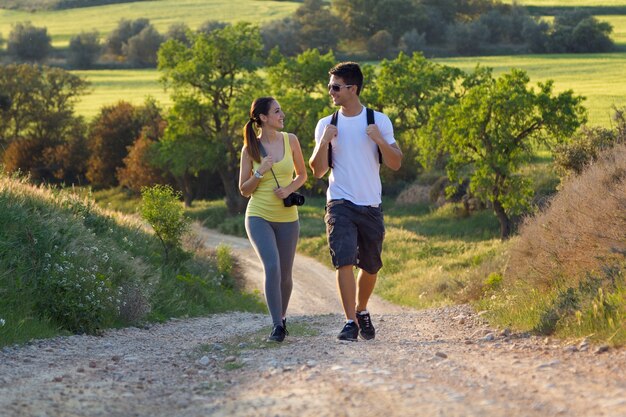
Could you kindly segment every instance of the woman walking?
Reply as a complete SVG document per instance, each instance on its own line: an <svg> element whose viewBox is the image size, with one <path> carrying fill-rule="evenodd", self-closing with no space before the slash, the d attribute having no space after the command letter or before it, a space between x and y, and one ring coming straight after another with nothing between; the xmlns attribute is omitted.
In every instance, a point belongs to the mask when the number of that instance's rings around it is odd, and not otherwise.
<svg viewBox="0 0 626 417"><path fill-rule="evenodd" d="M265 295L273 326L268 340L282 342L287 334L286 323L286 313L292 289L292 269L299 232L299 225L297 205L302 204L301 196L292 194L304 184L307 178L305 164L298 139L294 134L283 132L285 114L276 100L270 96L255 99L250 108L250 118L243 129L244 143L241 154L239 185L242 196L250 197L245 216L245 225L248 237L263 265L265 277Z"/></svg>

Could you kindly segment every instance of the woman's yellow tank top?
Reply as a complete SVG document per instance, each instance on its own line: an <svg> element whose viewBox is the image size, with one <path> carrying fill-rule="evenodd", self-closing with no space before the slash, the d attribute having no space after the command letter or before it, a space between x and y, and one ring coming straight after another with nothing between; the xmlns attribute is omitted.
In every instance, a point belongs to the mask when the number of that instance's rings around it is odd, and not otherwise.
<svg viewBox="0 0 626 417"><path fill-rule="evenodd" d="M298 215L297 206L285 207L282 200L274 194L274 189L278 187L271 171L267 171L260 181L256 189L252 194L247 206L246 217L257 216L271 222L292 222L298 220ZM289 141L288 133L283 132L284 142L284 157L278 162L274 163L272 168L280 185L284 187L290 184L293 179L294 169L293 156ZM259 168L260 164L253 160L253 171Z"/></svg>

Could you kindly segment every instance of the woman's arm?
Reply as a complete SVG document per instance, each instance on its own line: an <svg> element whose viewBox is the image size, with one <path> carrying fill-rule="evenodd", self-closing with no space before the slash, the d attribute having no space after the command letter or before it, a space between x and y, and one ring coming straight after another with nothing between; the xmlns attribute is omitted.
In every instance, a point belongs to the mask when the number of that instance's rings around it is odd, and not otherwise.
<svg viewBox="0 0 626 417"><path fill-rule="evenodd" d="M274 192L279 198L283 199L300 188L306 181L308 176L301 148L298 139L296 135L289 133L289 141L292 153L296 175L290 184L284 187L279 188Z"/></svg>

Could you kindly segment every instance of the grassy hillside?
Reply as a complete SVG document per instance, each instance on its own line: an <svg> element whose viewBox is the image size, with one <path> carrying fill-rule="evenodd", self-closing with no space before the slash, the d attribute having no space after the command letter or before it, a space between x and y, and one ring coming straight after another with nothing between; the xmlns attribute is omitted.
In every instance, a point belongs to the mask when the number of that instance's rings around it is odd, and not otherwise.
<svg viewBox="0 0 626 417"><path fill-rule="evenodd" d="M66 333L96 333L108 327L134 324L148 320L165 320L174 316L200 315L235 309L258 311L263 309L256 297L242 294L236 289L232 272L233 263L227 250L210 253L197 250L179 254L175 262L164 263L160 244L136 218L102 210L91 201L72 193L32 186L23 180L0 175L0 346Z"/></svg>
<svg viewBox="0 0 626 417"><path fill-rule="evenodd" d="M290 14L298 7L299 3L286 1L229 0L156 0L54 11L39 11L35 13L12 10L0 10L0 33L6 38L11 30L11 25L17 22L31 21L34 26L46 26L55 47L67 46L70 38L84 30L90 31L94 29L100 32L103 37L114 29L122 18L132 20L146 17L163 34L172 23L183 22L194 29L207 20L217 20L227 22L243 21L260 22L281 18Z"/></svg>
<svg viewBox="0 0 626 417"><path fill-rule="evenodd" d="M489 310L492 318L499 324L542 333L570 337L591 337L597 340L622 345L626 343L626 215L626 144L621 144L606 153L583 172L565 182L547 210L527 220L519 236L512 242L507 267L503 275L492 280L492 291L481 302L481 308Z"/></svg>

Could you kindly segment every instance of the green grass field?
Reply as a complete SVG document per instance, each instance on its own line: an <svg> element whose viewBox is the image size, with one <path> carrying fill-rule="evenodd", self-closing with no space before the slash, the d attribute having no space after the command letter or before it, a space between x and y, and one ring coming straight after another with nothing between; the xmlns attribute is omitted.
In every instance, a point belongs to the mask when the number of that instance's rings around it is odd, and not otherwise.
<svg viewBox="0 0 626 417"><path fill-rule="evenodd" d="M626 105L626 85L623 81L623 75L626 70L626 53L614 53L610 54L574 54L479 57L436 59L437 63L454 66L470 72L478 64L494 68L496 74L508 71L514 67L524 70L529 74L532 84L550 79L555 80L555 91L563 91L569 89L587 98L584 104L589 111L589 124L609 127L611 122L612 106L622 107Z"/></svg>
<svg viewBox="0 0 626 417"><path fill-rule="evenodd" d="M208 20L231 22L241 21L262 22L281 18L291 14L301 3L295 2L279 1L237 0L160 0L155 1L128 3L54 11L43 11L32 13L21 11L0 10L0 32L5 39L11 31L11 25L20 22L30 21L33 25L46 27L55 47L67 46L70 38L83 30L89 31L97 29L103 37L114 29L122 18L132 20L140 18L148 18L160 33L164 33L172 23L184 22L193 29Z"/></svg>
<svg viewBox="0 0 626 417"><path fill-rule="evenodd" d="M77 113L91 119L97 114L102 106L114 104L121 100L127 101L136 105L142 104L147 96L154 97L165 109L170 103L169 95L159 82L160 73L155 69L140 69L138 70L96 70L74 71L73 73L83 77L91 83L90 91L78 104L76 108Z"/></svg>

